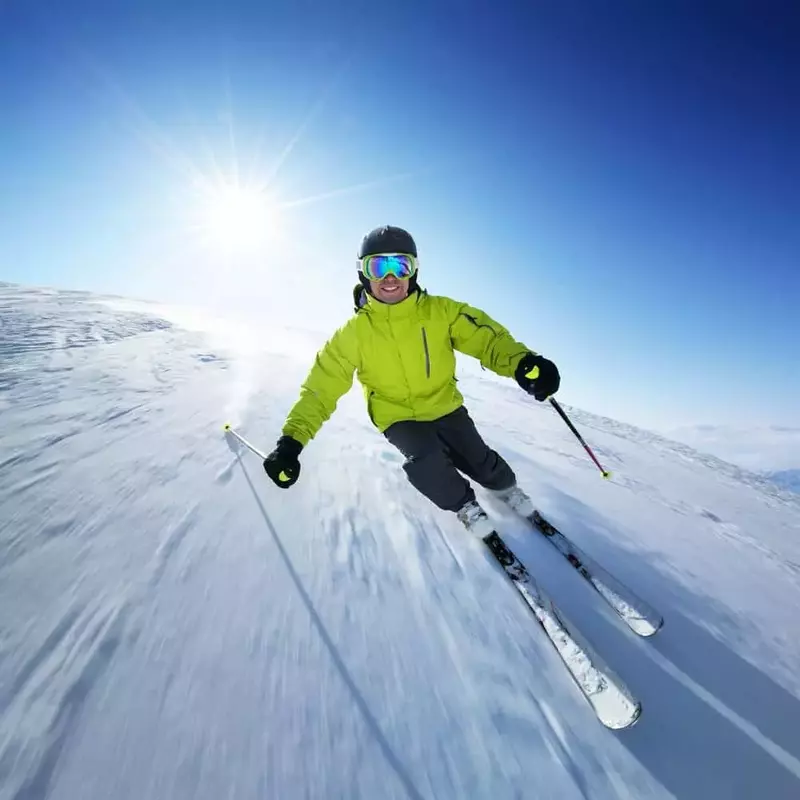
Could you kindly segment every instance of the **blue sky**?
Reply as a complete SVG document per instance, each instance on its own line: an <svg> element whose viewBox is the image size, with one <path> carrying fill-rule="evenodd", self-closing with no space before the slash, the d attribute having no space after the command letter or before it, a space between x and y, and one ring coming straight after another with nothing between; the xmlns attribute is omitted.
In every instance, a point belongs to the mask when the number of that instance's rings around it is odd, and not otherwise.
<svg viewBox="0 0 800 800"><path fill-rule="evenodd" d="M800 425L800 274L800 15L789 3L589 2L580 3L360 2L86 2L34 4L13 0L0 6L0 175L0 279L201 303L326 331L348 318L357 243L365 231L384 222L408 227L419 243L422 285L481 307L561 366L563 401L656 429L698 423ZM222 194L237 183L272 198L260 240L244 248L218 230Z"/></svg>

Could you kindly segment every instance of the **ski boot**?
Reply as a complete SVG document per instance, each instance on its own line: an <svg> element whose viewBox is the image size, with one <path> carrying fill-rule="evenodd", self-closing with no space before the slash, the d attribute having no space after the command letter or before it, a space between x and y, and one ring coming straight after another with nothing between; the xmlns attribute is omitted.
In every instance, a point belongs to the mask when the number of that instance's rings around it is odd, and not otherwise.
<svg viewBox="0 0 800 800"><path fill-rule="evenodd" d="M468 502L460 509L456 513L457 517L467 530L478 538L484 540L495 531L487 515L480 505L474 500Z"/></svg>
<svg viewBox="0 0 800 800"><path fill-rule="evenodd" d="M534 514L535 508L530 497L515 483L511 487L501 490L490 490L490 494L508 507L517 514L523 517L530 518Z"/></svg>

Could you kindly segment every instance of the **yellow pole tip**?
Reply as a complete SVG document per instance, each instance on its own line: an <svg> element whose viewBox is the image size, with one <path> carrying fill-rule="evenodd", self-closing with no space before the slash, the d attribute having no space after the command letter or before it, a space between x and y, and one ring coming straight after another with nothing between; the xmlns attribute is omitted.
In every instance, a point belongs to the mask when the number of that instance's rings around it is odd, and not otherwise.
<svg viewBox="0 0 800 800"><path fill-rule="evenodd" d="M608 471L604 471L602 474L603 478L608 479L610 479L612 475L612 473Z"/></svg>
<svg viewBox="0 0 800 800"><path fill-rule="evenodd" d="M231 424L228 422L226 422L223 426L223 430L226 431L230 431L231 429Z"/></svg>

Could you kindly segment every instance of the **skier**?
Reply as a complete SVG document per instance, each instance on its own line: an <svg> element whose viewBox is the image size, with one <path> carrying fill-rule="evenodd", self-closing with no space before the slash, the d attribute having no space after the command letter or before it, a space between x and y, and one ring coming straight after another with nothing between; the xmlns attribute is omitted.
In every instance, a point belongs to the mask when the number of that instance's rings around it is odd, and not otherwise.
<svg viewBox="0 0 800 800"><path fill-rule="evenodd" d="M481 538L492 533L492 526L465 475L477 482L518 513L528 515L534 511L530 498L517 485L515 475L508 463L484 442L463 404L463 398L456 385L454 349L479 359L483 366L504 377L514 377L521 388L542 402L559 389L560 375L555 364L514 339L509 332L482 311L447 297L430 295L418 286L417 247L411 235L399 227L383 226L365 235L358 251L358 283L354 291L356 314L334 333L319 353L287 418L274 450L264 460L264 469L277 486L288 489L300 477L300 453L334 411L340 397L350 390L355 372L364 389L368 414L376 427L405 457L404 469L411 484L441 509L455 512L466 528Z"/></svg>

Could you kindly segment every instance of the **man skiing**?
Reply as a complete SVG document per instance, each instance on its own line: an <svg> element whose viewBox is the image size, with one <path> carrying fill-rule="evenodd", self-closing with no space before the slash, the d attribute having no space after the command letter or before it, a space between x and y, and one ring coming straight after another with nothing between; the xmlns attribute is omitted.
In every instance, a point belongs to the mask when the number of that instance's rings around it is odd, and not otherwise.
<svg viewBox="0 0 800 800"><path fill-rule="evenodd" d="M483 441L463 404L463 397L456 386L454 350L479 358L483 366L504 377L514 377L521 388L542 402L559 389L560 378L557 366L514 339L507 330L478 309L444 296L431 296L418 286L417 246L409 233L399 227L383 226L365 235L358 251L358 284L355 289L356 314L323 345L301 389L300 397L288 415L276 447L264 461L264 469L277 486L288 489L300 477L300 453L334 411L340 397L350 390L355 373L364 388L368 414L376 427L405 457L404 469L412 485L440 508L455 512L467 529L483 539L493 528L464 475L478 483L523 516L533 512L532 500L517 486L514 472L504 459Z"/></svg>

